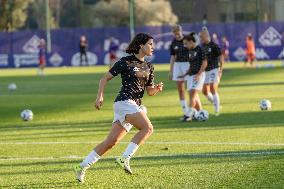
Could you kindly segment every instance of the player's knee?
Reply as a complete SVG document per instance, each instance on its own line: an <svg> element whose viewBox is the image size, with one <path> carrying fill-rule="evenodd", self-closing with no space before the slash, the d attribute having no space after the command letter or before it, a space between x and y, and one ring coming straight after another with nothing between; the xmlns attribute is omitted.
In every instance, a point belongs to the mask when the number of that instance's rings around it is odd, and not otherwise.
<svg viewBox="0 0 284 189"><path fill-rule="evenodd" d="M178 87L178 91L180 94L184 93L184 88L180 87L179 89Z"/></svg>
<svg viewBox="0 0 284 189"><path fill-rule="evenodd" d="M202 91L202 92L206 97L208 94L207 89L203 88Z"/></svg>
<svg viewBox="0 0 284 189"><path fill-rule="evenodd" d="M196 99L195 96L190 95L189 104L192 105L194 104Z"/></svg>
<svg viewBox="0 0 284 189"><path fill-rule="evenodd" d="M217 88L213 85L211 85L210 87L210 91L213 95L214 94L217 92Z"/></svg>
<svg viewBox="0 0 284 189"><path fill-rule="evenodd" d="M154 131L154 129L152 125L149 127L148 128L148 135L152 135Z"/></svg>
<svg viewBox="0 0 284 189"><path fill-rule="evenodd" d="M153 126L154 125L151 124L147 125L147 127L145 129L146 134L149 136L153 134L154 128L153 130Z"/></svg>

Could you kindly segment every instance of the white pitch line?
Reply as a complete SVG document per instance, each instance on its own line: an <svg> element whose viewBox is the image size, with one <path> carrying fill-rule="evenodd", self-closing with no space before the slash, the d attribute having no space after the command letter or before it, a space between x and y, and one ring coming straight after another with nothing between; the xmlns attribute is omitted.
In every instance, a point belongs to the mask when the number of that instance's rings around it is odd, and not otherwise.
<svg viewBox="0 0 284 189"><path fill-rule="evenodd" d="M228 145L247 146L284 146L284 143L262 143L242 142L225 142L205 141L148 141L150 142L146 142L146 144L168 145L173 144L177 144L196 145ZM0 145L38 145L57 144L97 144L101 142L102 141L89 141L91 142L85 141L40 141L38 142L0 142ZM127 144L130 142L119 142L123 144Z"/></svg>
<svg viewBox="0 0 284 189"><path fill-rule="evenodd" d="M284 151L274 151L276 152L270 151L265 151L253 152L247 151L249 152L237 152L217 153L198 153L178 154L164 154L145 156L137 156L133 158L147 158L176 157L223 157L234 157L238 156L257 155L261 156L264 155L280 155L284 154ZM0 161L8 161L27 160L53 160L72 159L84 159L85 157L70 155L71 156L53 157L16 157L4 158L0 158ZM103 159L113 159L117 157L118 156L107 156L107 157Z"/></svg>

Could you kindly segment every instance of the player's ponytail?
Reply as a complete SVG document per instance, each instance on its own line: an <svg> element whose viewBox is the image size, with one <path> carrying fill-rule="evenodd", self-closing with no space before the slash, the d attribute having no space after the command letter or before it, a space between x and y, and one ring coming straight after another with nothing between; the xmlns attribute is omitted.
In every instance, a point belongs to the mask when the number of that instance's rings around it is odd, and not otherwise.
<svg viewBox="0 0 284 189"><path fill-rule="evenodd" d="M130 43L126 50L126 53L131 54L138 54L140 49L140 45L145 45L150 39L154 39L153 38L151 35L144 33L140 33L136 35Z"/></svg>
<svg viewBox="0 0 284 189"><path fill-rule="evenodd" d="M203 26L201 32L199 33L203 33L206 34L210 39L210 34L207 27L205 26Z"/></svg>
<svg viewBox="0 0 284 189"><path fill-rule="evenodd" d="M192 32L184 36L184 40L191 41L195 43L196 43L196 36L195 32Z"/></svg>
<svg viewBox="0 0 284 189"><path fill-rule="evenodd" d="M182 32L182 26L177 24L173 26L172 27L172 32L174 33L178 32Z"/></svg>

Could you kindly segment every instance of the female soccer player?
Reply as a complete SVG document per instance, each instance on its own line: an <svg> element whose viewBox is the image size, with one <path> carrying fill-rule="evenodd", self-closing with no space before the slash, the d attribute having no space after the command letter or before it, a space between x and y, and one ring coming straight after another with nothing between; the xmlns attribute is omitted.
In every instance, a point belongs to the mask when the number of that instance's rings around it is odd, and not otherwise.
<svg viewBox="0 0 284 189"><path fill-rule="evenodd" d="M46 64L46 44L44 39L42 39L44 38L40 39L40 42L38 47L39 51L39 60L38 71L38 75L42 76L44 75L44 71Z"/></svg>
<svg viewBox="0 0 284 189"><path fill-rule="evenodd" d="M169 76L170 80L176 81L176 84L178 91L180 102L184 115L182 118L182 121L187 121L188 117L189 119L188 112L188 108L184 93L185 93L184 84L185 79L183 78L179 78L180 75L184 75L188 70L189 69L188 54L188 49L184 46L183 42L183 38L182 27L179 25L175 25L172 29L173 34L175 38L172 42L170 46L170 52L171 56L170 61L170 71Z"/></svg>
<svg viewBox="0 0 284 189"><path fill-rule="evenodd" d="M163 90L163 83L154 84L154 68L151 63L144 61L144 56L151 56L154 48L153 39L150 35L143 33L138 33L128 46L126 52L132 55L121 58L103 77L100 81L95 106L99 111L102 107L104 90L107 84L111 79L121 73L122 82L122 86L120 91L114 102L114 119L110 132L104 141L96 146L80 164L74 167L77 179L80 182L84 182L85 171L93 164L99 160L101 156L118 143L130 130L134 126L139 130L132 139L122 156L116 159L116 163L122 167L123 167L126 172L132 174L129 163L130 159L134 154L138 148L153 132L153 127L147 115L140 107L145 88L148 95L152 96Z"/></svg>
<svg viewBox="0 0 284 189"><path fill-rule="evenodd" d="M218 116L220 113L220 101L218 91L218 85L222 74L223 66L223 56L221 55L221 51L217 44L211 41L210 37L209 32L206 27L203 27L201 33L200 31L200 36L201 42L204 46L207 58L208 64L205 71L205 80L203 88L203 93L211 103L213 103L215 111L215 115ZM219 66L219 62L220 60L220 64Z"/></svg>
<svg viewBox="0 0 284 189"><path fill-rule="evenodd" d="M254 67L254 64L253 63L255 59L255 46L253 38L251 33L250 32L247 36L246 41L246 57L247 55L245 62L244 61L244 65L246 68L246 63L249 62L251 67Z"/></svg>
<svg viewBox="0 0 284 189"><path fill-rule="evenodd" d="M87 52L88 42L86 36L82 35L80 38L79 46L80 54L80 65L88 65L88 59ZM83 57L84 55L85 63L83 63L83 62Z"/></svg>
<svg viewBox="0 0 284 189"><path fill-rule="evenodd" d="M189 55L190 67L188 71L185 75L180 76L180 77L184 77L188 74L189 74L189 78L187 84L187 89L189 92L190 99L189 108L189 119L191 120L195 109L195 107L198 111L202 109L202 107L198 93L200 90L201 92L204 82L205 78L205 74L204 72L207 66L207 60L206 55L204 51L200 46L196 44L197 40L196 39L195 33L192 32L184 37L184 44L189 50Z"/></svg>
<svg viewBox="0 0 284 189"><path fill-rule="evenodd" d="M224 36L223 35L222 40L221 52L224 58L224 62L230 62L229 53L229 43L228 39Z"/></svg>
<svg viewBox="0 0 284 189"><path fill-rule="evenodd" d="M117 58L117 52L119 48L118 42L115 38L111 37L109 39L110 43L108 51L109 51L109 58L110 62L109 67L111 68L118 59Z"/></svg>

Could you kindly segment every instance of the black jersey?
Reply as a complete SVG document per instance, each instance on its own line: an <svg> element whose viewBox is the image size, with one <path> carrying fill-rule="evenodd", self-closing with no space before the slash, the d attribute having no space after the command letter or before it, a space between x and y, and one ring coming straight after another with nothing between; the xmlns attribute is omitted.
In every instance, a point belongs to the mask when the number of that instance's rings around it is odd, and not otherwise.
<svg viewBox="0 0 284 189"><path fill-rule="evenodd" d="M108 71L114 76L118 76L116 75L121 74L122 82L122 86L120 91L118 95L115 100L115 102L119 101L130 100L134 100L139 106L141 103L141 98L143 97L146 85L147 86L153 86L154 84L154 68L152 64L148 62L145 61L143 62L138 59L133 55L125 57L124 57L114 64L114 66Z"/></svg>
<svg viewBox="0 0 284 189"><path fill-rule="evenodd" d="M204 47L205 49L208 62L208 64L206 68L206 71L209 71L219 67L219 57L221 54L221 50L217 44L211 41L207 44L204 44Z"/></svg>
<svg viewBox="0 0 284 189"><path fill-rule="evenodd" d="M79 45L79 49L81 53L86 53L88 44L86 43L88 42L80 42Z"/></svg>
<svg viewBox="0 0 284 189"><path fill-rule="evenodd" d="M193 49L189 50L189 60L190 64L189 73L190 76L197 74L199 72L203 62L203 60L207 59L205 49L199 46L197 46Z"/></svg>
<svg viewBox="0 0 284 189"><path fill-rule="evenodd" d="M176 57L176 62L188 62L188 49L184 46L183 41L184 40L178 40L174 39L171 44L170 47L170 55L175 55Z"/></svg>

